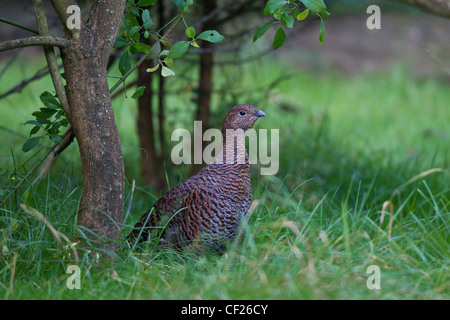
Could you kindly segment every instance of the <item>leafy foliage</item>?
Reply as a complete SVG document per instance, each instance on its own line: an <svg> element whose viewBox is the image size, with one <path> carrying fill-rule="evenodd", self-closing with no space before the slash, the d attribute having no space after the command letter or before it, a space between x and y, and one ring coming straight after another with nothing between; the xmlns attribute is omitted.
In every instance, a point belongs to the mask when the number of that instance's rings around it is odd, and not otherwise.
<svg viewBox="0 0 450 320"><path fill-rule="evenodd" d="M40 99L44 106L37 111L32 113L36 120L31 120L24 122L25 125L29 124L34 125L29 134L29 139L24 144L22 148L23 152L28 152L37 146L40 140L47 135L54 143L61 141L62 137L60 134L60 129L66 127L69 123L66 115L65 114L57 97L53 95L49 92L45 91L40 95ZM39 136L35 135L42 130L46 134Z"/></svg>
<svg viewBox="0 0 450 320"><path fill-rule="evenodd" d="M191 46L198 48L197 40L201 40L216 43L221 42L225 37L215 30L211 30L205 31L196 36L196 32L193 26L187 26L182 14L176 16L165 26L163 26L157 31L151 17L152 6L158 2L154 0L147 1L141 0L137 4L133 1L129 0L123 22L123 31L121 35L117 37L115 44L115 48L123 48L119 64L119 70L123 76L132 68L131 63L131 55L142 53L148 55L148 58L156 60L155 66L146 70L149 72L154 72L161 69L161 75L165 77L176 75L171 68L175 60L182 58ZM172 28L182 19L186 26L185 35L191 40L181 40L174 43L169 39L166 39L163 34L164 28ZM189 12L189 8L193 4L193 0L172 0L173 4L185 14ZM152 47L147 43L153 42Z"/></svg>
<svg viewBox="0 0 450 320"><path fill-rule="evenodd" d="M264 23L258 26L253 37L254 42L263 36L270 28L273 24L280 24L273 39L273 48L275 50L282 46L286 36L283 26L289 29L294 28L295 20L300 21L305 20L308 16L310 12L317 14L321 20L319 40L323 45L325 30L323 19L330 15L323 0L267 0L264 10L264 15L271 16L276 20L274 21Z"/></svg>

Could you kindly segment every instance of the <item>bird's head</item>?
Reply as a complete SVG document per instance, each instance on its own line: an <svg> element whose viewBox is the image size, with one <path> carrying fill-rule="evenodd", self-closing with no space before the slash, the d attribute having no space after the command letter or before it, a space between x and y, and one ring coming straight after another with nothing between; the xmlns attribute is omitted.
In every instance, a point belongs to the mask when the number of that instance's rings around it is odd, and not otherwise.
<svg viewBox="0 0 450 320"><path fill-rule="evenodd" d="M251 105L247 104L240 104L242 105L237 105L233 107L226 117L223 124L222 131L224 131L228 129L232 129L236 130L238 129L242 129L246 131L252 128L254 124L259 117L266 116L264 112L258 109Z"/></svg>

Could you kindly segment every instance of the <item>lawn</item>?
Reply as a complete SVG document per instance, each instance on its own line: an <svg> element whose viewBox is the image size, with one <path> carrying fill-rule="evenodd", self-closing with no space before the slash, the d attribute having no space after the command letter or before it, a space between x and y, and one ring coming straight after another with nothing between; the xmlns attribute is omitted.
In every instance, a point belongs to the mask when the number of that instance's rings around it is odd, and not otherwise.
<svg viewBox="0 0 450 320"><path fill-rule="evenodd" d="M450 283L450 187L449 170L450 132L448 128L450 91L446 82L436 79L415 78L400 64L373 74L344 75L336 71L325 73L307 73L272 59L228 68L217 78L216 87L227 87L227 93L218 90L214 98L214 123L219 124L227 109L237 103L251 103L266 112L267 117L258 121L257 129L278 129L280 138L279 172L273 176L259 176L259 170L253 170L253 197L258 203L240 241L233 243L224 256L197 256L191 253L178 254L168 249L156 249L150 245L142 252L133 252L123 242L115 264L109 267L98 267L86 258L80 261L81 289L68 290L66 267L73 263L71 251L57 241L49 226L19 206L25 204L43 215L52 227L70 238L81 230L74 225L80 193L81 173L76 144L72 145L55 164L49 176L36 180L34 175L0 209L0 298L8 299L450 299ZM137 180L137 186L131 206L131 216L123 230L124 238L133 223L160 195L139 183L137 135L134 127L136 112L133 100L120 97L114 103L124 154L127 182L126 211L130 198L131 180ZM21 152L25 138L2 129L0 152L0 192L4 197L44 152ZM45 78L24 90L0 101L1 109L0 125L26 137L31 127L20 124L32 119L31 112L39 107L39 93L51 89L49 78ZM179 124L192 125L187 115L194 108L187 91L169 96L168 133ZM31 61L26 68L19 64L13 67L9 80L0 79L1 93L26 75L32 75L43 61ZM380 269L380 289L369 289L367 285L370 276L369 265ZM171 186L186 178L186 169L169 167L168 175ZM268 88L260 89L282 74L286 78ZM170 79L174 89L180 80Z"/></svg>

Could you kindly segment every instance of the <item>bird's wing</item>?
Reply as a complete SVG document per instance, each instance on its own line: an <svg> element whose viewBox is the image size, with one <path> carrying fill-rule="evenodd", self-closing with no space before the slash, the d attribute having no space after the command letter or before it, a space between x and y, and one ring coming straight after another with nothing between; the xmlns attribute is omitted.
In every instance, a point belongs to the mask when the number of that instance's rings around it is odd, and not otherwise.
<svg viewBox="0 0 450 320"><path fill-rule="evenodd" d="M128 240L134 241L139 238L139 242L147 240L150 234L150 231L156 227L161 227L165 225L167 221L171 219L179 212L182 207L182 203L184 198L189 195L189 188L183 183L171 190L162 197L141 217L128 237Z"/></svg>

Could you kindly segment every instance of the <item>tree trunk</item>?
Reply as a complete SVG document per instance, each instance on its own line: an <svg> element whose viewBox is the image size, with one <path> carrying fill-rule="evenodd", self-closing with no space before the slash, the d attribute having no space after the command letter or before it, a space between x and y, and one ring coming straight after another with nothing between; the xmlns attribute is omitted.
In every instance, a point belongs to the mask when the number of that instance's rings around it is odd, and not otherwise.
<svg viewBox="0 0 450 320"><path fill-rule="evenodd" d="M205 53L200 55L200 64L199 87L199 96L196 116L196 120L202 121L203 130L206 130L210 128L210 105L213 77L214 54L212 53ZM203 13L205 16L217 8L216 0L203 1ZM215 19L208 19L202 26L202 31L211 30L216 28ZM213 43L204 41L201 47L207 49L213 46Z"/></svg>
<svg viewBox="0 0 450 320"><path fill-rule="evenodd" d="M154 93L152 85L152 81L158 73L150 73L145 70L152 67L154 62L150 60L146 60L138 67L138 86L145 86L146 88L143 95L138 100L138 113L137 126L139 141L139 145L141 152L141 174L145 183L156 187L156 189L162 189L164 184L164 180L162 175L163 147L159 151L156 147L158 139L160 143L163 138L161 134L163 118L162 102L164 98L164 91L160 89L165 87L159 78L158 103L158 117L154 117L153 108L153 97ZM159 26L163 25L164 6L162 0L158 4ZM144 39L143 42L151 46L150 40ZM150 7L145 8L150 10Z"/></svg>
<svg viewBox="0 0 450 320"><path fill-rule="evenodd" d="M92 247L100 249L103 255L116 251L120 234L120 225L123 213L124 193L124 167L121 146L112 108L107 78L107 62L120 25L125 4L125 0L94 1L87 23L83 23L80 31L72 33L70 45L62 50L62 56L67 84L67 94L71 110L70 120L79 146L82 165L82 192L77 219L77 224L82 232L87 236Z"/></svg>
<svg viewBox="0 0 450 320"><path fill-rule="evenodd" d="M148 68L152 67L152 60L146 60L138 67L138 86L145 86L146 88L143 95L138 100L138 111L137 126L141 158L141 174L146 184L155 185L158 189L162 183L160 179L158 157L154 142L155 140L155 134L153 114L152 109L153 104L152 101L153 95L152 82L153 74L146 71Z"/></svg>
<svg viewBox="0 0 450 320"><path fill-rule="evenodd" d="M205 130L209 129L211 125L210 122L211 110L210 106L211 102L211 97L213 78L214 54L212 53L204 53L200 55L199 93L197 109L195 117L195 120L202 122L202 137ZM206 0L202 2L203 10L203 14L207 15L217 8L216 0ZM202 31L216 29L215 19L208 19L202 26ZM203 166L203 164L194 164L192 167L191 174L198 172ZM213 43L203 41L201 48L206 49L212 47ZM202 153L206 143L202 140Z"/></svg>

